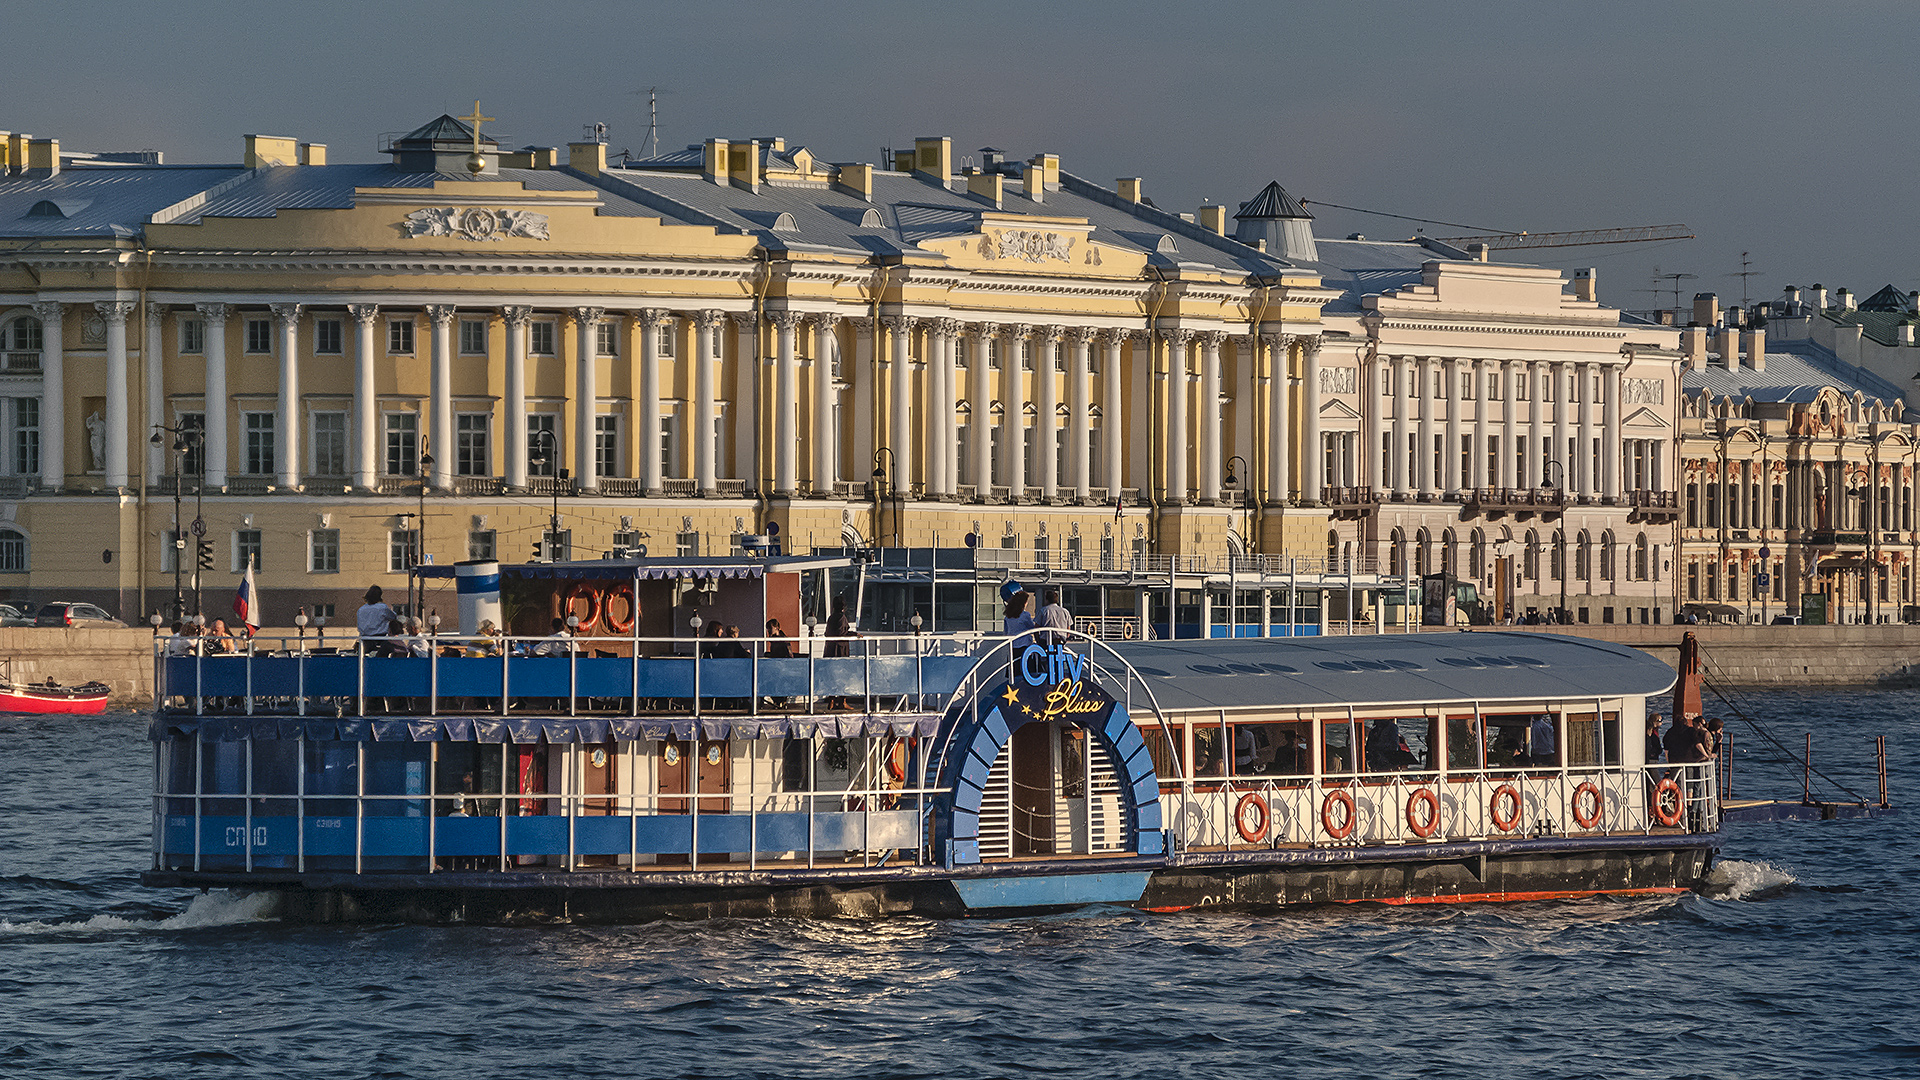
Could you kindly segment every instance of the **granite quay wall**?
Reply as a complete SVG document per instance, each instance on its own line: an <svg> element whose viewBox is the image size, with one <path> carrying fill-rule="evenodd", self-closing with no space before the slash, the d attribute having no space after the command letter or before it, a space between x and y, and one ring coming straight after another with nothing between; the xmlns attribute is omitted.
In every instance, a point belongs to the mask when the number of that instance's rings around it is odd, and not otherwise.
<svg viewBox="0 0 1920 1080"><path fill-rule="evenodd" d="M1500 628L1588 637L1641 648L1675 666L1682 637L1690 629L1699 641L1707 679L1738 687L1795 687L1818 686L1884 687L1920 686L1920 626L1896 625L1787 626L1706 624L1694 626L1636 625L1554 626Z"/></svg>
<svg viewBox="0 0 1920 1080"><path fill-rule="evenodd" d="M13 679L39 683L51 678L65 686L99 680L111 687L110 708L143 709L151 704L153 689L152 635L150 629L81 629L0 627L0 659L8 662Z"/></svg>

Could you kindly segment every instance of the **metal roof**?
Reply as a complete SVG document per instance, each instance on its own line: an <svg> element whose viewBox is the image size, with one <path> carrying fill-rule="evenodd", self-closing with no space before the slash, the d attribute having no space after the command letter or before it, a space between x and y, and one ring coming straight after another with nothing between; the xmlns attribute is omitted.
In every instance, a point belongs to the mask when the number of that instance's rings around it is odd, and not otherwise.
<svg viewBox="0 0 1920 1080"><path fill-rule="evenodd" d="M206 217L242 218L269 217L284 209L345 209L354 206L355 188L432 188L437 181L488 182L519 185L528 191L587 191L598 196L600 216L659 216L655 212L602 189L570 173L557 170L500 169L497 176L407 171L388 163L313 166L293 166L270 169L209 201L182 221L194 221Z"/></svg>
<svg viewBox="0 0 1920 1080"><path fill-rule="evenodd" d="M1768 340L1764 372L1743 365L1730 370L1714 363L1682 372L1682 387L1685 392L1703 392L1716 397L1751 398L1757 402L1804 404L1814 401L1821 389L1832 387L1850 395L1857 391L1869 399L1877 399L1887 404L1905 400L1902 390L1864 368L1843 362L1831 351L1809 339Z"/></svg>
<svg viewBox="0 0 1920 1080"><path fill-rule="evenodd" d="M1532 632L1482 631L1466 632L1267 639L1183 640L1113 643L1114 650L1139 671L1163 710L1174 711L1521 701L1657 695L1671 688L1676 675L1665 663L1640 650L1599 640Z"/></svg>
<svg viewBox="0 0 1920 1080"><path fill-rule="evenodd" d="M1275 181L1270 181L1253 199L1241 204L1238 212L1232 216L1237 219L1279 218L1284 219L1304 219L1311 220L1313 216Z"/></svg>
<svg viewBox="0 0 1920 1080"><path fill-rule="evenodd" d="M152 214L246 173L240 166L128 166L96 167L66 164L56 176L0 177L0 238L97 235L130 236L139 234ZM41 202L49 202L61 210L62 216L31 213Z"/></svg>
<svg viewBox="0 0 1920 1080"><path fill-rule="evenodd" d="M554 578L580 580L622 579L735 578L756 578L770 572L790 572L852 565L852 558L844 556L786 555L755 558L736 556L694 556L688 557L582 560L547 563L499 564L499 572L504 576L522 578ZM456 576L455 565L435 565L416 568L414 574L428 578L451 578Z"/></svg>

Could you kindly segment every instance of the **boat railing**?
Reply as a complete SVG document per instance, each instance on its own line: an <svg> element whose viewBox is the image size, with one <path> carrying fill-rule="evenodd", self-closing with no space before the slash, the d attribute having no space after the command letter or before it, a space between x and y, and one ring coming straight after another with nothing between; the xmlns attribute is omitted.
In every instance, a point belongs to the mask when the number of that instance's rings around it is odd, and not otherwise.
<svg viewBox="0 0 1920 1080"><path fill-rule="evenodd" d="M155 699L161 712L313 716L563 715L567 716L681 714L694 717L836 712L940 712L981 648L974 635L918 634L788 638L540 637L429 635L344 640L330 648L312 638L260 637L236 642L237 653L185 649L176 639L156 638Z"/></svg>
<svg viewBox="0 0 1920 1080"><path fill-rule="evenodd" d="M1419 771L1326 775L1163 778L1161 795L1175 851L1264 850L1284 846L1351 847L1528 837L1646 835L1659 831L1712 832L1719 828L1719 795L1715 765L1520 767L1453 772Z"/></svg>

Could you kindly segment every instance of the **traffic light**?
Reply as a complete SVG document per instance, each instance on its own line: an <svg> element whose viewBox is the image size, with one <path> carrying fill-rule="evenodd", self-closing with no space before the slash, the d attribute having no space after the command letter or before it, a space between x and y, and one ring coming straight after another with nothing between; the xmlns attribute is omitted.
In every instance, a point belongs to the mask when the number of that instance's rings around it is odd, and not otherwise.
<svg viewBox="0 0 1920 1080"><path fill-rule="evenodd" d="M210 540L201 539L196 542L197 552L197 565L200 570L209 571L214 568L213 557L213 544Z"/></svg>
<svg viewBox="0 0 1920 1080"><path fill-rule="evenodd" d="M546 546L544 540L535 540L531 558L531 562L540 563L546 561Z"/></svg>

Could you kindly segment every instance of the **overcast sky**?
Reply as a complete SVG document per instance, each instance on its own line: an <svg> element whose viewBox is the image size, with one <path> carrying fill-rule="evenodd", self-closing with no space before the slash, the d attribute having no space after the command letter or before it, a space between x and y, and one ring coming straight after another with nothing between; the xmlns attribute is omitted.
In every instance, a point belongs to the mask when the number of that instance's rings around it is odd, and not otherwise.
<svg viewBox="0 0 1920 1080"><path fill-rule="evenodd" d="M503 142L562 145L603 120L613 149L644 150L648 86L659 86L663 148L718 137L783 136L831 161L870 161L919 135L952 135L957 156L991 144L1017 157L1056 151L1066 170L1100 182L1137 174L1160 207L1190 211L1206 200L1235 206L1272 178L1300 197L1490 229L1547 231L1685 222L1700 238L1680 243L1531 252L1509 258L1598 268L1604 301L1645 308L1653 271L1692 274L1680 289L1741 297L1741 252L1751 252L1753 298L1774 297L1785 284L1920 289L1918 11L1901 3L1260 3L1026 2L766 4L464 0L458 3L67 0L57 7L19 4L4 33L7 81L0 127L60 138L67 150L161 148L170 162L236 162L244 133L282 134L329 144L334 162L375 160L376 139L481 101ZM1317 208L1319 235L1405 238L1413 223Z"/></svg>

